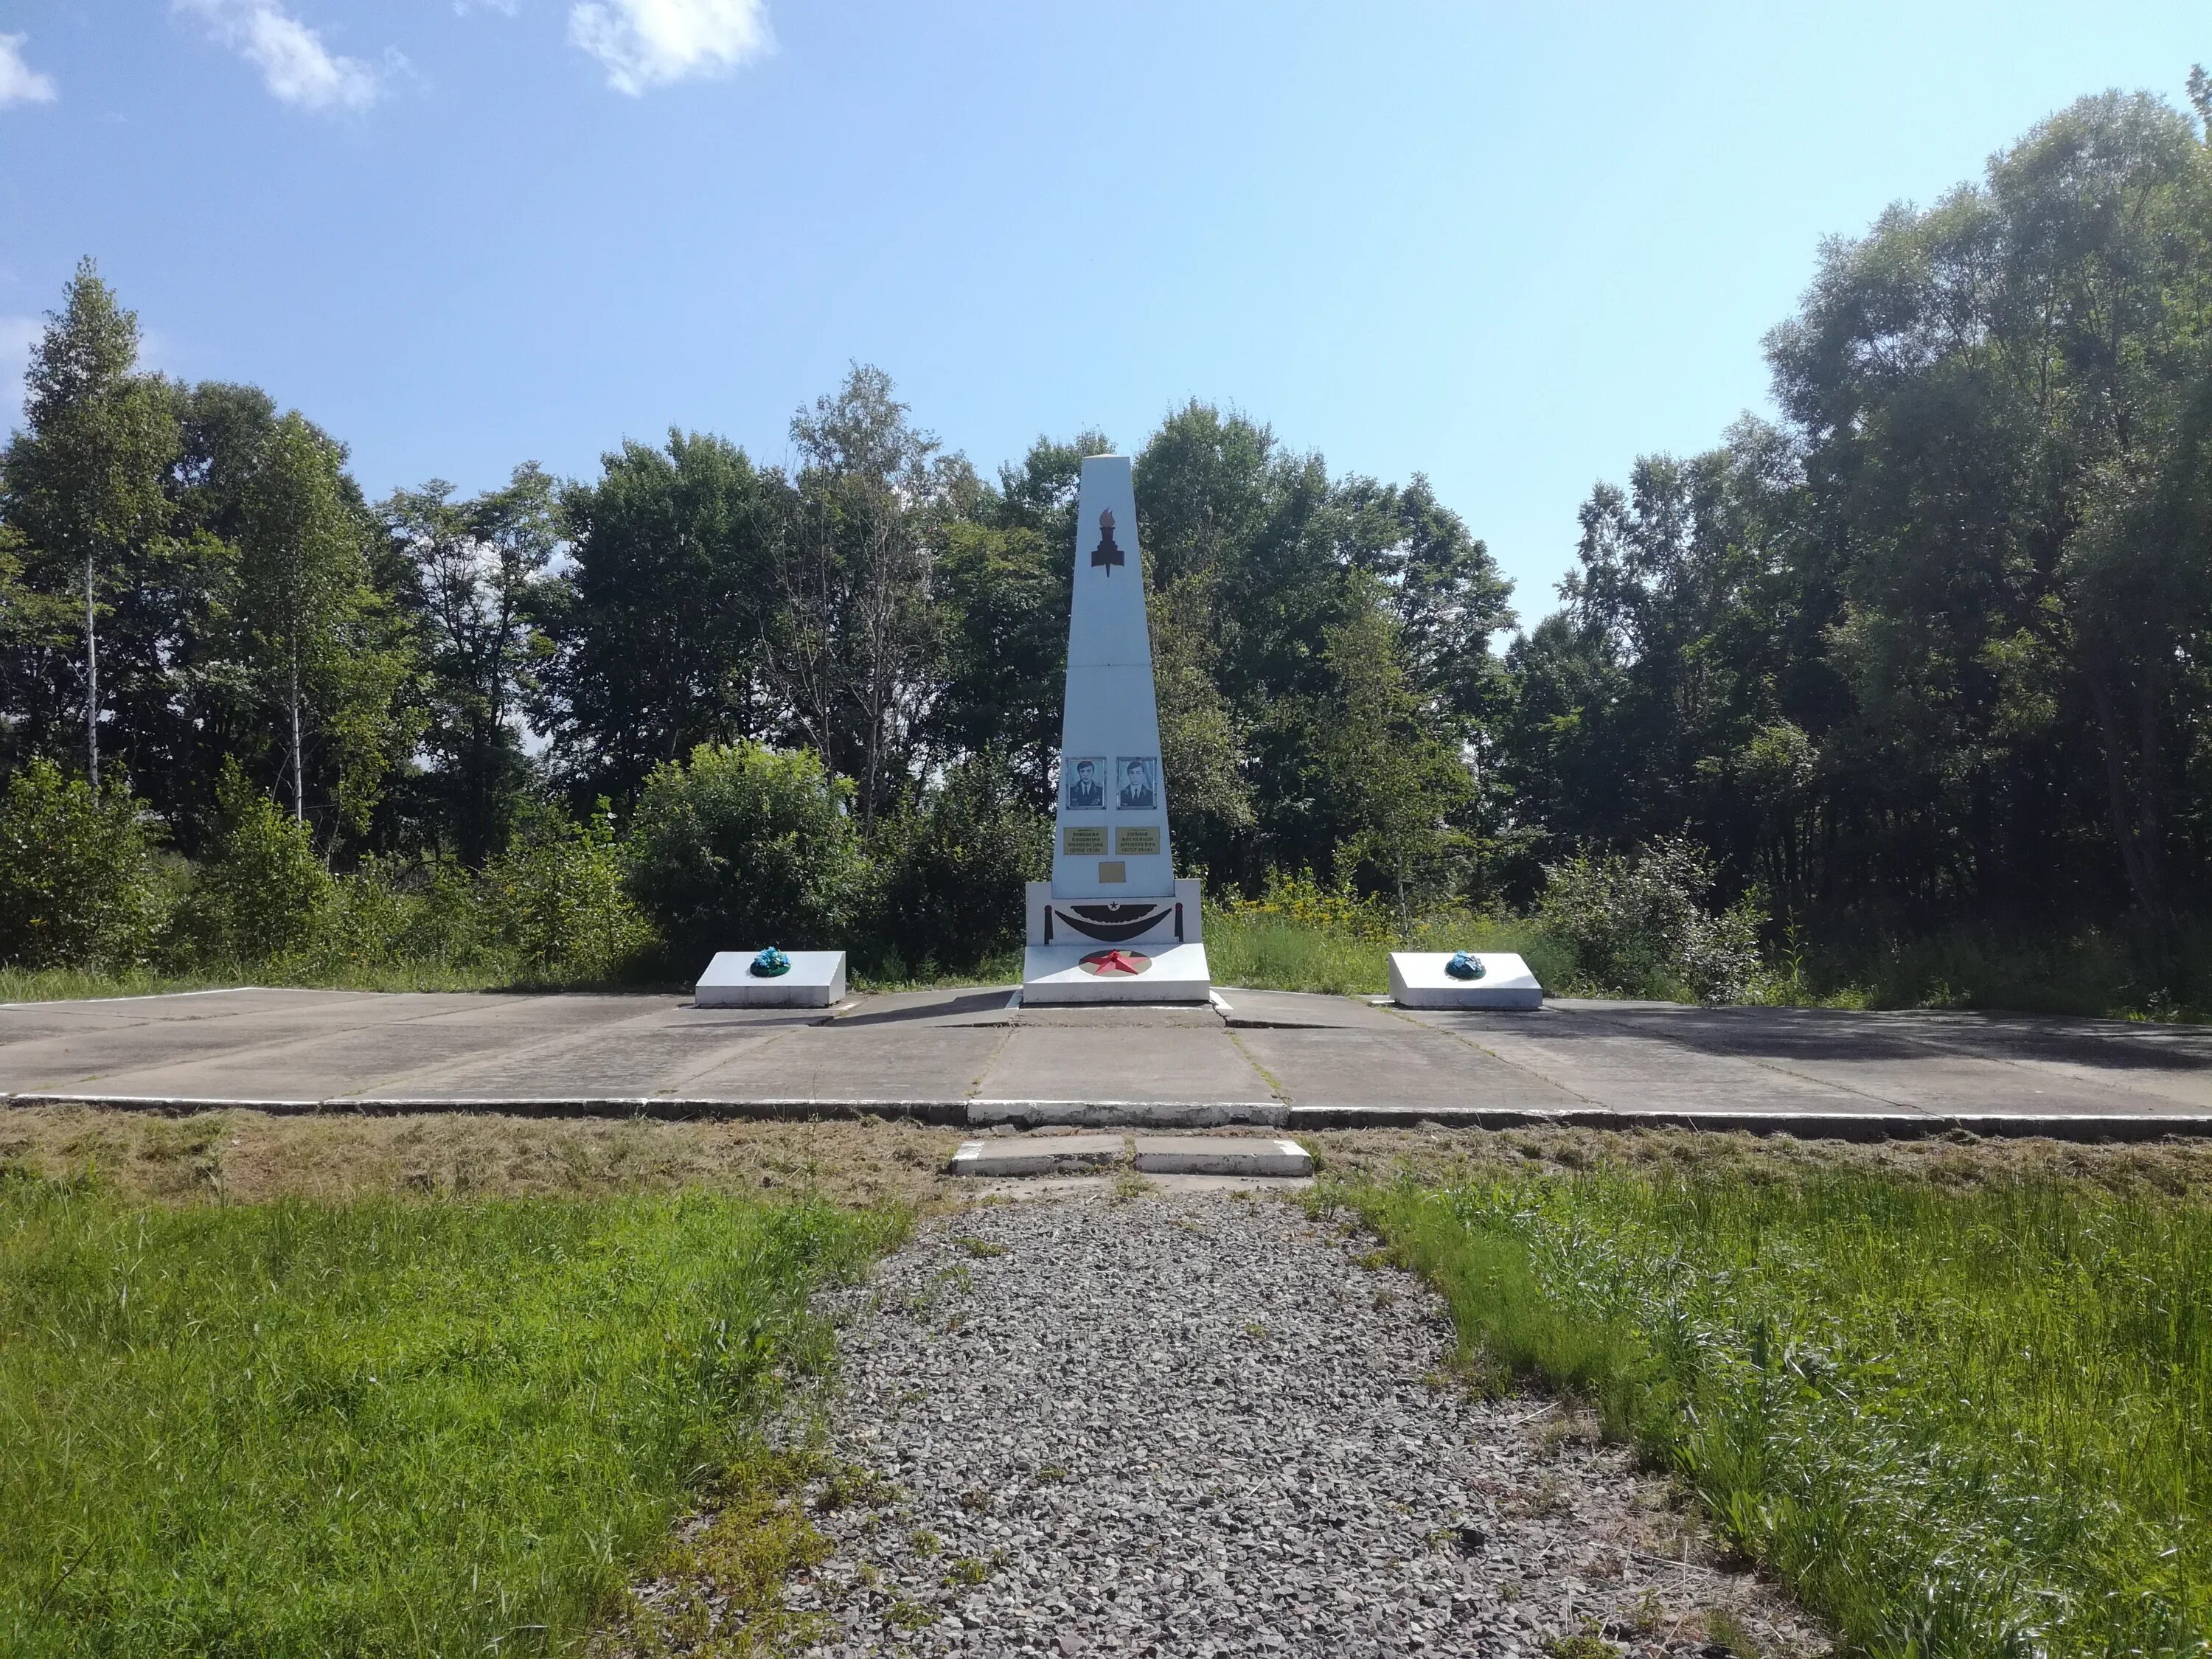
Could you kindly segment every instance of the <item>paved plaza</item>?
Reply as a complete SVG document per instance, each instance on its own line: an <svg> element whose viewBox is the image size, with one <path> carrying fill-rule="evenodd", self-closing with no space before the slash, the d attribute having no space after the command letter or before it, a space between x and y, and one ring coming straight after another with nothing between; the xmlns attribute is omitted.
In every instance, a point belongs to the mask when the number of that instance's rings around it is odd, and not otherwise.
<svg viewBox="0 0 2212 1659"><path fill-rule="evenodd" d="M1954 1124L1999 1132L2143 1134L2212 1131L2212 1030L2088 1019L1558 1001L1537 1013L1411 1012L1350 998L1225 988L1211 1008L1020 1009L1007 988L857 996L832 1012L699 1009L678 995L383 994L253 988L122 1000L0 1006L0 1097L18 1104L86 1100L172 1109L226 1103L289 1109L471 1109L748 1116L876 1109L945 1123L1340 1127L1394 1122L1654 1121L1875 1135L1937 1132Z"/></svg>

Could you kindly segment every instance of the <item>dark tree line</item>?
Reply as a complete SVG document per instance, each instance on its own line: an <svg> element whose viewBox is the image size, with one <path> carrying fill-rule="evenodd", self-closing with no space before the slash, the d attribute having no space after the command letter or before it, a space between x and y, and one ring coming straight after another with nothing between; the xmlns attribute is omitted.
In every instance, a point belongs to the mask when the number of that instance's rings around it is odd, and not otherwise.
<svg viewBox="0 0 2212 1659"><path fill-rule="evenodd" d="M2212 161L2198 125L2149 95L2082 100L1991 161L1986 178L1923 210L1892 208L1863 239L1828 243L1802 307L1767 337L1781 422L1743 422L1708 454L1639 460L1626 486L1593 491L1564 606L1508 652L1516 702L1499 737L1522 829L1547 841L1631 840L1685 824L1795 913L1869 909L1902 923L1964 914L2044 921L2134 909L2157 922L2203 901L2212 782L2207 647L2212 637Z"/></svg>
<svg viewBox="0 0 2212 1659"><path fill-rule="evenodd" d="M2150 95L2080 101L1929 209L1893 208L1861 239L1827 243L1802 307L1767 337L1779 419L1741 422L1707 454L1648 457L1589 495L1560 608L1522 634L1490 554L1427 485L1339 475L1248 416L1195 401L1172 412L1139 448L1136 479L1177 852L1221 885L1305 866L1401 902L1526 900L1549 865L1583 848L1627 848L1686 832L1712 852L1731 894L1757 886L1777 911L1908 928L1962 916L2044 924L2132 911L2161 928L2203 902L2212 816L2212 163L2199 123ZM1079 464L1105 436L1044 440L990 477L916 425L884 374L865 367L792 421L793 463L769 466L711 434L625 443L573 483L523 465L503 487L467 498L441 481L367 501L332 437L250 386L178 384L137 368L135 321L86 264L33 356L24 425L0 459L0 771L40 754L130 783L188 855L206 836L223 763L234 759L337 860L436 853L481 866L548 801L629 812L658 764L743 740L820 756L867 834L983 757L1040 813L1051 798Z"/></svg>

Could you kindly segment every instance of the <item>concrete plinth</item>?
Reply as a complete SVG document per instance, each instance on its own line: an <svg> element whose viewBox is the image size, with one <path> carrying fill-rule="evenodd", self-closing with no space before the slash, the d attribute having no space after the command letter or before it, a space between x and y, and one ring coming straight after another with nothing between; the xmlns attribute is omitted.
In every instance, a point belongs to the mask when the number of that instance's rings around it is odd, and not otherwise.
<svg viewBox="0 0 2212 1659"><path fill-rule="evenodd" d="M844 1000L846 990L846 953L842 951L791 951L789 972L772 977L756 976L750 971L757 950L718 952L696 984L696 1001L700 1007L832 1007Z"/></svg>
<svg viewBox="0 0 2212 1659"><path fill-rule="evenodd" d="M1175 945L1111 947L1092 943L1069 945L1030 945L1025 948L1022 1000L1023 1006L1074 1004L1141 1004L1207 1003L1211 994L1209 967L1202 942ZM1117 949L1124 957L1144 958L1142 972L1091 971L1083 965L1084 960Z"/></svg>
<svg viewBox="0 0 2212 1659"><path fill-rule="evenodd" d="M1470 980L1455 979L1444 971L1453 952L1392 952L1389 959L1390 996L1401 1007L1431 1009L1465 1008L1526 1011L1541 1009L1543 989L1519 954L1504 952L1468 953L1483 965L1483 976Z"/></svg>
<svg viewBox="0 0 2212 1659"><path fill-rule="evenodd" d="M1091 1173L1121 1162L1124 1153L1124 1139L1119 1134L1055 1135L996 1140L978 1140L963 1143L951 1161L949 1171L956 1176L1010 1176Z"/></svg>
<svg viewBox="0 0 2212 1659"><path fill-rule="evenodd" d="M1139 1136L1135 1138L1135 1164L1140 1172L1302 1178L1312 1175L1312 1157L1294 1140L1255 1137Z"/></svg>

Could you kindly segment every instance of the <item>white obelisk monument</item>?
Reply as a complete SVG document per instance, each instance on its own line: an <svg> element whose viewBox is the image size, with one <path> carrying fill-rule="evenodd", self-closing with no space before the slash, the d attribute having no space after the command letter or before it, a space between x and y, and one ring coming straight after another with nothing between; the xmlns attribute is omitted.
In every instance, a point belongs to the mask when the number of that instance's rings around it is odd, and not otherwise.
<svg viewBox="0 0 2212 1659"><path fill-rule="evenodd" d="M1200 883L1174 878L1130 459L1099 455L1083 460L1079 500L1052 880L1028 884L1028 939L1022 994L1024 1004L1205 1002L1211 989L1200 921Z"/></svg>

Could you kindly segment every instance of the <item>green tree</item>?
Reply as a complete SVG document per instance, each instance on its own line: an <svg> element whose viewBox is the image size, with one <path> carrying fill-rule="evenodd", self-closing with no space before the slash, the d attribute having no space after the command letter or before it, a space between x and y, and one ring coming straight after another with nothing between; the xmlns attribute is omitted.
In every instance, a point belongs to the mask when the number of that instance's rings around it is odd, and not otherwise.
<svg viewBox="0 0 2212 1659"><path fill-rule="evenodd" d="M83 779L65 779L52 761L36 757L10 778L0 799L0 962L28 969L74 968L125 970L143 965L166 914L166 896L153 867L149 837L143 822L144 804L111 781L106 792L95 792Z"/></svg>
<svg viewBox="0 0 2212 1659"><path fill-rule="evenodd" d="M947 521L981 498L981 488L963 459L939 455L936 438L915 427L882 370L856 364L838 391L793 416L790 430L799 459L787 527L775 544L775 606L767 635L769 678L787 709L796 735L854 782L864 826L905 786L939 682L939 622L927 580Z"/></svg>
<svg viewBox="0 0 2212 1659"><path fill-rule="evenodd" d="M298 959L317 945L335 895L331 878L316 851L309 826L296 816L288 816L232 762L226 763L216 782L216 827L185 904L181 931L204 963L223 967Z"/></svg>
<svg viewBox="0 0 2212 1659"><path fill-rule="evenodd" d="M631 890L672 951L679 972L694 975L717 950L776 946L837 946L865 892L867 863L848 811L853 789L807 750L781 752L755 744L699 746L685 763L663 763L647 778L632 822Z"/></svg>
<svg viewBox="0 0 2212 1659"><path fill-rule="evenodd" d="M513 844L491 862L484 874L489 914L495 936L524 980L547 985L618 980L653 945L653 933L625 889L629 866L624 849L614 838L605 802L581 823L572 823L556 811L526 815Z"/></svg>
<svg viewBox="0 0 2212 1659"><path fill-rule="evenodd" d="M377 800L393 759L394 694L410 665L386 600L370 584L367 544L372 528L343 470L343 450L295 412L280 417L264 436L244 481L234 607L241 654L265 704L280 712L285 724L284 757L294 817L305 823L309 742L319 741L336 775L332 793L337 824L360 830Z"/></svg>
<svg viewBox="0 0 2212 1659"><path fill-rule="evenodd" d="M111 588L130 586L168 526L165 477L179 446L168 392L158 380L136 372L139 336L136 314L121 307L88 258L76 267L60 312L50 313L26 374L26 426L0 458L0 512L22 538L26 582L46 596L56 595L73 580L81 602L82 635L77 683L88 776L98 789L101 747L100 621ZM35 724L53 722L53 690L19 683ZM49 624L32 631L33 642L51 641ZM59 735L48 731L33 736L34 743Z"/></svg>
<svg viewBox="0 0 2212 1659"><path fill-rule="evenodd" d="M1036 807L1004 754L987 750L955 763L921 797L880 818L869 849L877 868L869 933L893 949L908 969L930 962L943 969L973 969L995 951L1020 943L1025 882L1049 875L1052 821Z"/></svg>
<svg viewBox="0 0 2212 1659"><path fill-rule="evenodd" d="M1436 713L1410 688L1399 649L1400 629L1378 582L1370 578L1355 588L1365 603L1324 635L1324 660L1336 684L1316 744L1317 791L1327 789L1346 830L1335 853L1339 870L1365 872L1397 909L1402 937L1410 939L1419 908L1455 890L1464 872L1469 839L1453 820L1473 796L1473 782L1459 754L1435 732Z"/></svg>
<svg viewBox="0 0 2212 1659"><path fill-rule="evenodd" d="M772 583L771 550L787 512L787 486L722 438L672 431L665 450L629 443L604 457L598 483L570 486L561 497L572 561L562 580L538 590L538 622L554 647L528 703L537 726L550 735L555 763L582 800L603 793L627 803L657 764L679 760L701 744L750 740L770 735L779 723L763 678L762 643Z"/></svg>
<svg viewBox="0 0 2212 1659"><path fill-rule="evenodd" d="M550 647L537 625L560 536L555 483L534 462L517 467L507 486L461 501L445 480L394 493L379 509L408 573L404 602L422 632L430 709L426 744L434 758L430 787L443 836L465 861L476 866L502 847L526 799L532 769L522 746L520 712L538 689L537 669Z"/></svg>

